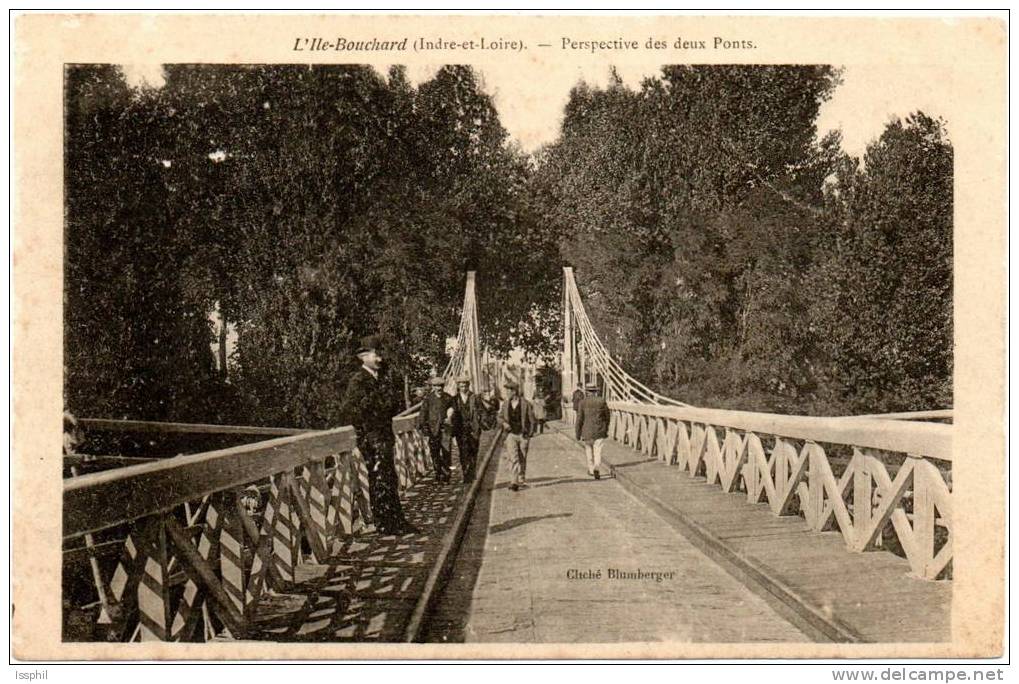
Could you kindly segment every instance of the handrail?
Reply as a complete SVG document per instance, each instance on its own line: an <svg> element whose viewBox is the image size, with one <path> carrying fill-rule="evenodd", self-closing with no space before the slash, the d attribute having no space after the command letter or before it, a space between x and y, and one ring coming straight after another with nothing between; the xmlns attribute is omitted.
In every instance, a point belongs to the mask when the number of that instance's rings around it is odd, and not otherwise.
<svg viewBox="0 0 1019 684"><path fill-rule="evenodd" d="M79 427L86 429L129 432L150 432L173 433L202 434L221 434L287 436L302 434L313 431L305 429L273 427L183 423L177 422L164 422L103 418L83 418L78 420Z"/></svg>
<svg viewBox="0 0 1019 684"><path fill-rule="evenodd" d="M75 537L169 510L202 497L279 473L345 451L352 451L356 445L354 428L348 426L330 430L286 437L186 456L178 457L70 478L63 481L63 533L65 538Z"/></svg>
<svg viewBox="0 0 1019 684"><path fill-rule="evenodd" d="M952 426L943 424L897 421L875 418L828 418L751 412L731 410L652 405L627 402L608 402L609 408L644 415L727 427L735 429L819 442L857 446L920 455L947 461L952 461Z"/></svg>
<svg viewBox="0 0 1019 684"><path fill-rule="evenodd" d="M69 550L88 558L101 610L96 622L110 625L109 639L207 640L217 621L239 639L251 628L261 598L267 589L282 590L297 580L296 567L305 561L308 549L317 563L326 563L342 542L374 521L371 506L372 475L358 450L355 430L351 425L320 431L281 428L130 421L102 418L77 421L85 429L114 431L254 435L273 438L213 451L157 460L70 478L63 481L63 538L84 538L83 551ZM432 465L427 444L417 425L420 403L401 412L391 420L394 435L393 460L400 495L414 486ZM476 304L473 272L469 272L456 350L443 373L447 382L463 371L478 377ZM109 577L97 561L97 554L121 548L121 559ZM182 596L172 589L183 568L186 581ZM125 535L117 540L94 539L92 532ZM77 458L65 459L75 473Z"/></svg>
<svg viewBox="0 0 1019 684"><path fill-rule="evenodd" d="M419 403L414 404L403 411L397 414L394 418L394 420L416 414L420 409L422 405L422 402L417 402Z"/></svg>
<svg viewBox="0 0 1019 684"><path fill-rule="evenodd" d="M840 418L870 418L890 420L908 420L917 421L940 420L951 420L954 416L954 409L939 409L937 410L932 410L890 413L880 414L870 414L843 416Z"/></svg>
<svg viewBox="0 0 1019 684"><path fill-rule="evenodd" d="M742 493L750 503L766 503L776 516L802 514L809 530L820 532L837 528L850 551L861 552L883 546L888 532L892 530L913 575L931 580L951 577L953 510L951 473L953 426L939 423L871 417L812 417L610 401L610 435L621 443L669 465L675 465L731 494Z"/></svg>

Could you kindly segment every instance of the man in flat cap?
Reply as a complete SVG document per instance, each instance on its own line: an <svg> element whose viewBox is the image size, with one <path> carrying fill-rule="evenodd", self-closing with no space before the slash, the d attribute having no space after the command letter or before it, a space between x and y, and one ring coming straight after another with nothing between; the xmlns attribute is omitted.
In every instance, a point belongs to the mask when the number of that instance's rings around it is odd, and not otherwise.
<svg viewBox="0 0 1019 684"><path fill-rule="evenodd" d="M463 477L464 485L469 485L474 481L478 448L484 420L484 411L479 397L470 390L470 376L462 375L457 378L457 393L453 399L452 432L457 444Z"/></svg>
<svg viewBox="0 0 1019 684"><path fill-rule="evenodd" d="M600 480L601 451L605 440L608 436L610 413L605 400L600 395L600 390L598 384L592 384L587 387L586 397L581 401L576 417L575 432L577 440L583 442L588 464L588 474Z"/></svg>
<svg viewBox="0 0 1019 684"><path fill-rule="evenodd" d="M431 377L428 382L432 391L423 399L418 418L418 427L427 439L435 473L436 483L448 483L450 479L450 453L442 441L442 434L443 426L452 420L451 397L444 392L445 380L441 377Z"/></svg>
<svg viewBox="0 0 1019 684"><path fill-rule="evenodd" d="M391 420L401 409L401 402L381 375L383 358L381 344L376 336L362 338L357 354L363 365L349 379L345 399L345 410L356 432L357 445L368 471L370 500L376 529L380 534L399 535L418 532L406 520L399 497L398 480L394 460L395 438Z"/></svg>
<svg viewBox="0 0 1019 684"><path fill-rule="evenodd" d="M512 478L510 489L516 491L526 483L526 464L529 441L534 429L534 420L530 404L520 396L518 383L511 378L504 385L508 395L499 411L499 424L506 433L504 449L504 453L511 466Z"/></svg>

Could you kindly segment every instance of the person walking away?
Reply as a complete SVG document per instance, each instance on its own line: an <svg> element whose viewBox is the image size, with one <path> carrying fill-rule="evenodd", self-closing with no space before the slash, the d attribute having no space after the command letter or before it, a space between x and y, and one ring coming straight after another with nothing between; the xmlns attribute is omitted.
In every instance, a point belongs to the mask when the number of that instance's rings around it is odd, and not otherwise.
<svg viewBox="0 0 1019 684"><path fill-rule="evenodd" d="M470 390L470 377L462 374L457 380L457 394L453 399L452 432L457 445L464 484L469 486L476 476L477 455L484 418L484 411L479 397Z"/></svg>
<svg viewBox="0 0 1019 684"><path fill-rule="evenodd" d="M588 474L600 480L601 451L605 440L608 436L610 414L606 401L600 395L600 391L598 385L589 385L587 395L580 404L576 417L575 432L577 440L583 442L588 466Z"/></svg>
<svg viewBox="0 0 1019 684"><path fill-rule="evenodd" d="M431 388L431 393L423 399L418 418L418 427L427 439L435 473L435 479L437 483L446 483L450 481L450 454L442 440L442 430L452 410L450 398L444 391L445 380L440 377L431 377L428 382Z"/></svg>
<svg viewBox="0 0 1019 684"><path fill-rule="evenodd" d="M514 380L510 380L505 383L507 397L499 410L499 424L506 433L504 449L504 454L510 465L512 473L511 490L516 491L526 483L526 463L530 437L533 433L534 419L529 403L520 396L518 383Z"/></svg>
<svg viewBox="0 0 1019 684"><path fill-rule="evenodd" d="M356 354L363 365L350 377L346 390L344 408L350 423L355 428L357 446L368 470L370 503L376 529L380 534L389 535L413 534L418 531L406 521L399 497L398 480L394 460L395 437L391 418L400 411L402 403L382 374L382 348L378 337L370 336L362 339Z"/></svg>
<svg viewBox="0 0 1019 684"><path fill-rule="evenodd" d="M584 392L579 385L572 396L573 419L575 424L581 403L585 396Z"/></svg>
<svg viewBox="0 0 1019 684"><path fill-rule="evenodd" d="M540 390L533 399L533 413L535 421L537 434L543 434L543 431L547 413L546 408L547 397Z"/></svg>

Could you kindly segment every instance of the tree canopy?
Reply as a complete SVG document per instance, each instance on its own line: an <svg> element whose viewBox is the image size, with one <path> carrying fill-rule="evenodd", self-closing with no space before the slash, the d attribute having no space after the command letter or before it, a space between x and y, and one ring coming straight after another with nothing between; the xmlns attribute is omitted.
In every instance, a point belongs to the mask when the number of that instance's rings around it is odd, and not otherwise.
<svg viewBox="0 0 1019 684"><path fill-rule="evenodd" d="M66 77L65 380L67 406L76 413L162 420L231 421L321 428L340 422L342 393L360 336L381 333L395 374L414 384L445 363L446 339L456 333L466 270L477 271L481 341L498 354L517 347L553 362L560 330L561 265L573 265L594 325L611 352L638 378L660 391L693 404L802 413L876 412L949 406L952 398L952 150L942 122L920 113L889 124L860 161L842 152L838 134L817 137L817 112L839 85L840 71L828 66L668 66L633 89L614 76L605 88L579 83L569 95L558 140L530 155L509 139L479 72L449 64L415 87L400 66L383 75L366 66L249 66L167 65L162 88L129 88L117 66L68 66ZM223 368L212 353L214 310L236 329L236 349Z"/></svg>
<svg viewBox="0 0 1019 684"><path fill-rule="evenodd" d="M634 90L614 76L605 89L578 83L567 102L560 138L541 153L533 181L542 219L559 233L562 260L574 266L593 324L612 353L639 379L662 392L697 405L803 413L868 412L933 408L951 405L951 273L952 153L941 123L921 114L891 124L869 148L862 166L841 151L838 133L818 138L815 122L820 108L839 84L840 72L829 66L669 66Z"/></svg>
<svg viewBox="0 0 1019 684"><path fill-rule="evenodd" d="M368 67L171 65L161 89L128 89L116 67L70 67L67 82L67 402L73 410L88 414L163 419L241 420L299 426L323 426L337 423L345 378L356 365L351 355L361 335L382 334L391 367L412 381L421 381L431 365L442 367L447 336L456 334L466 269L478 270L481 325L493 350L504 351L522 342L534 346L533 311L557 298L544 284L558 271L555 240L536 240L527 193L528 159L509 144L490 98L471 67L449 65L415 89L399 67L384 77ZM237 349L226 376L216 370L208 312L216 309L237 328Z"/></svg>

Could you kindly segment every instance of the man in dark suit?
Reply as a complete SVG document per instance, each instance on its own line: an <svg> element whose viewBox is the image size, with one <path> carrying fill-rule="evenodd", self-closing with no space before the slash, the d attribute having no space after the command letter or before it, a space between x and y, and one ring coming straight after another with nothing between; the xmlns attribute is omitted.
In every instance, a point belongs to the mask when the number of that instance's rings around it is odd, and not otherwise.
<svg viewBox="0 0 1019 684"><path fill-rule="evenodd" d="M484 410L484 428L489 429L494 428L497 423L497 418L500 406L500 401L494 389L487 389L481 398L481 403Z"/></svg>
<svg viewBox="0 0 1019 684"><path fill-rule="evenodd" d="M457 444L463 477L463 484L468 485L474 480L479 442L484 420L484 411L479 397L470 390L470 377L465 374L457 378L457 393L453 399L452 432Z"/></svg>
<svg viewBox="0 0 1019 684"><path fill-rule="evenodd" d="M449 451L442 442L442 431L445 424L451 421L452 414L451 397L445 393L444 388L445 380L440 377L433 377L428 381L432 392L423 400L419 414L418 423L419 428L428 441L429 450L435 471L435 478L437 483L446 483L450 481L450 455Z"/></svg>
<svg viewBox="0 0 1019 684"><path fill-rule="evenodd" d="M511 490L516 491L526 483L526 463L530 437L533 433L535 424L530 404L520 396L518 383L514 380L510 380L505 383L507 397L499 410L499 424L505 432L504 453L510 464L512 473Z"/></svg>
<svg viewBox="0 0 1019 684"><path fill-rule="evenodd" d="M583 389L579 385L572 395L572 400L573 416L574 422L576 422L581 403L585 396Z"/></svg>
<svg viewBox="0 0 1019 684"><path fill-rule="evenodd" d="M577 440L583 442L588 464L588 473L596 479L600 479L601 450L604 442L608 435L610 413L605 401L600 395L599 387L595 384L588 386L587 396L582 401L576 416L575 431Z"/></svg>
<svg viewBox="0 0 1019 684"><path fill-rule="evenodd" d="M381 344L377 336L364 337L356 353L363 366L349 378L345 398L345 411L356 432L357 446L368 470L370 502L376 530L381 534L401 535L418 532L406 520L399 497L398 480L394 462L394 449L395 439L391 418L401 410L402 404L391 386L381 374L383 360Z"/></svg>

